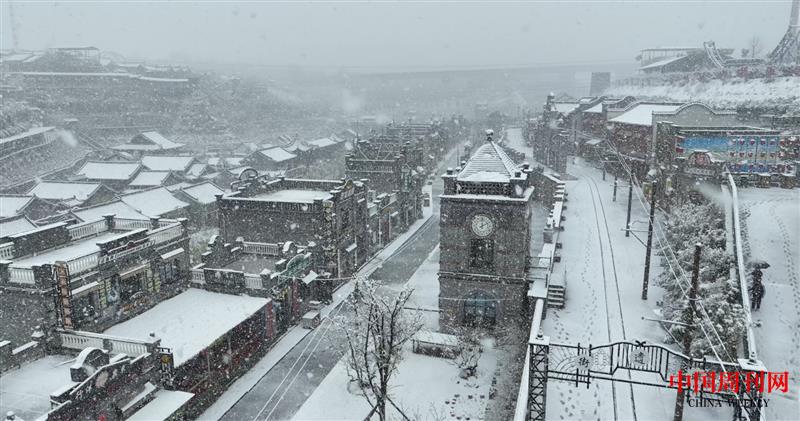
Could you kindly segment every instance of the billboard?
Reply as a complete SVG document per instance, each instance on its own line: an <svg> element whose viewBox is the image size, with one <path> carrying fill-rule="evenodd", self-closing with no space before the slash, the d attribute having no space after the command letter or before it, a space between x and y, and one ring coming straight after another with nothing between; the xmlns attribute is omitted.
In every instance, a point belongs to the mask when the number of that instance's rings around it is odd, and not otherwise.
<svg viewBox="0 0 800 421"><path fill-rule="evenodd" d="M741 135L687 136L678 140L676 147L676 154L687 158L693 152L699 151L708 152L718 161L724 162L729 171L733 173L793 173L794 169L791 163L784 161L784 156L781 147L784 141L777 135L765 135Z"/></svg>

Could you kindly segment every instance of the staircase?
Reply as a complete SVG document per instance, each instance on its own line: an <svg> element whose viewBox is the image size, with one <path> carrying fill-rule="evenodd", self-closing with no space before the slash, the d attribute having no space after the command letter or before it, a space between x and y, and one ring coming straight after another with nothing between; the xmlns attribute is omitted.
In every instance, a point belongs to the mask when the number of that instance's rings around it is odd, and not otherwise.
<svg viewBox="0 0 800 421"><path fill-rule="evenodd" d="M560 309L564 308L566 296L565 295L565 287L562 285L557 285L551 284L548 286L547 299L547 304L548 308L553 308Z"/></svg>

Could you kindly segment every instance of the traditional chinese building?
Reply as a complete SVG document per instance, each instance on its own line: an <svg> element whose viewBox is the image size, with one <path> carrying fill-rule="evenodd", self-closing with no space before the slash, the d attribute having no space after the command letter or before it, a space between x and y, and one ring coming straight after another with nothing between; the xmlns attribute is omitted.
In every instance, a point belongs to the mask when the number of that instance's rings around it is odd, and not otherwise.
<svg viewBox="0 0 800 421"><path fill-rule="evenodd" d="M279 178L270 181L266 176L259 176L253 169L242 174L242 181L233 184L234 192L217 198L220 235L227 241L234 241L240 238L244 241L260 243L279 243L294 242L298 244L307 244L313 242L319 245L326 270L338 277L350 276L368 258L370 251L370 238L368 232L368 198L366 185L360 181L344 180L319 180Z"/></svg>
<svg viewBox="0 0 800 421"><path fill-rule="evenodd" d="M526 263L530 254L530 222L534 188L528 165L519 168L491 138L478 148L463 168L451 169L444 175L444 194L440 196L441 203L440 266L439 272L441 321L444 328L462 324L496 325L506 323L523 316L528 285L526 278Z"/></svg>
<svg viewBox="0 0 800 421"><path fill-rule="evenodd" d="M185 284L188 274L188 238L186 228L187 221L153 219L148 221L117 218L112 214L87 222L77 223L73 220L55 223L0 238L0 320L3 338L18 341L26 339L35 331L55 326L96 331L137 314L179 291Z"/></svg>

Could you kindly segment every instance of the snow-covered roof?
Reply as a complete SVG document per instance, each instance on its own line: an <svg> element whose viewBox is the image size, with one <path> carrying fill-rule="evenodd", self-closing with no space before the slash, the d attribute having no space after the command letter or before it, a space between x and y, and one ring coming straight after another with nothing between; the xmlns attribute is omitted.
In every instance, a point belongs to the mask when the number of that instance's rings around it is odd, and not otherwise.
<svg viewBox="0 0 800 421"><path fill-rule="evenodd" d="M163 187L152 189L120 196L120 199L127 204L146 216L154 217L163 215L176 210L187 207L190 205L173 196L170 191Z"/></svg>
<svg viewBox="0 0 800 421"><path fill-rule="evenodd" d="M149 217L136 210L132 207L121 201L115 201L110 203L100 205L82 209L73 210L71 213L81 220L85 222L97 220L108 214L114 214L116 218L143 220L149 220Z"/></svg>
<svg viewBox="0 0 800 421"><path fill-rule="evenodd" d="M137 172L140 167L140 163L112 162L100 162L90 161L85 163L83 167L79 170L77 174L93 180L128 180Z"/></svg>
<svg viewBox="0 0 800 421"><path fill-rule="evenodd" d="M24 208L33 200L33 196L23 195L0 195L0 218L6 218L19 215Z"/></svg>
<svg viewBox="0 0 800 421"><path fill-rule="evenodd" d="M312 148L305 143L306 142L299 141L297 142L296 142L291 145L284 147L284 149L290 152L294 152L298 151L303 152L307 151L311 149Z"/></svg>
<svg viewBox="0 0 800 421"><path fill-rule="evenodd" d="M278 202L301 203L312 203L316 200L327 200L333 197L332 196L329 191L315 190L285 189L287 190L280 190L259 194L254 197L255 199Z"/></svg>
<svg viewBox="0 0 800 421"><path fill-rule="evenodd" d="M103 333L111 335L131 338L148 339L151 331L160 339L162 346L172 348L175 366L179 366L190 359L233 328L262 309L269 301L268 299L211 292L199 289L191 288L186 291L168 300L164 301L142 314L108 329Z"/></svg>
<svg viewBox="0 0 800 421"><path fill-rule="evenodd" d="M478 148L469 160L457 177L458 181L507 183L514 175L516 169L516 165L501 148L493 142L487 142Z"/></svg>
<svg viewBox="0 0 800 421"><path fill-rule="evenodd" d="M33 188L28 194L36 196L43 199L58 200L62 201L74 198L81 202L85 201L102 186L98 183L59 182L57 181L42 181Z"/></svg>
<svg viewBox="0 0 800 421"><path fill-rule="evenodd" d="M586 113L602 113L603 109L603 102L599 102L599 103L589 108L584 111Z"/></svg>
<svg viewBox="0 0 800 421"><path fill-rule="evenodd" d="M75 356L61 355L49 355L21 365L20 367L3 373L2 381L0 381L0 413L5 414L12 410L18 419L27 420L37 419L51 410L51 404L50 395L64 387L76 384L72 381L69 368L66 364L73 360Z"/></svg>
<svg viewBox="0 0 800 421"><path fill-rule="evenodd" d="M175 390L160 389L154 393L154 399L150 401L140 409L127 418L128 421L162 421L168 419L195 395L193 393Z"/></svg>
<svg viewBox="0 0 800 421"><path fill-rule="evenodd" d="M610 122L646 126L652 126L652 116L654 112L670 112L674 111L682 106L682 104L659 104L641 103L639 104L635 104L632 108L616 117L609 120Z"/></svg>
<svg viewBox="0 0 800 421"><path fill-rule="evenodd" d="M69 261L101 251L96 243L124 235L124 233L105 231L94 237L89 237L78 241L74 241L65 246L42 251L35 255L13 260L12 266L17 267L29 267L47 264L52 264L57 261Z"/></svg>
<svg viewBox="0 0 800 421"><path fill-rule="evenodd" d="M194 160L193 156L144 156L142 159L142 165L153 171L169 171L184 172L190 167Z"/></svg>
<svg viewBox="0 0 800 421"><path fill-rule="evenodd" d="M172 141L166 138L158 132L154 131L150 131L141 133L140 136L158 146L162 149L173 149L182 147L184 145Z"/></svg>
<svg viewBox="0 0 800 421"><path fill-rule="evenodd" d="M329 138L319 138L321 139L312 140L307 143L313 147L320 148L324 148L329 146L336 145L337 143Z"/></svg>
<svg viewBox="0 0 800 421"><path fill-rule="evenodd" d="M35 225L25 217L19 217L15 218L11 218L0 221L0 237L8 236L27 231L35 229L37 225Z"/></svg>
<svg viewBox="0 0 800 421"><path fill-rule="evenodd" d="M211 182L206 182L192 186L182 188L183 192L198 202L204 204L212 203L216 201L216 195L220 194L224 194L224 190Z"/></svg>
<svg viewBox="0 0 800 421"><path fill-rule="evenodd" d="M639 68L639 70L647 70L662 67L673 62L686 58L688 56L676 56L674 57L670 57L659 60L646 65Z"/></svg>
<svg viewBox="0 0 800 421"><path fill-rule="evenodd" d="M283 162L295 158L297 156L279 147L275 148L267 149L259 151L259 153L268 158L276 162Z"/></svg>
<svg viewBox="0 0 800 421"><path fill-rule="evenodd" d="M195 163L187 170L186 175L194 177L200 177L207 166L207 164L199 163Z"/></svg>
<svg viewBox="0 0 800 421"><path fill-rule="evenodd" d="M158 186L162 185L169 175L171 171L141 171L129 184L129 186Z"/></svg>
<svg viewBox="0 0 800 421"><path fill-rule="evenodd" d="M562 114L568 114L577 108L580 105L577 103L564 103L554 102L553 105L554 109L558 112Z"/></svg>
<svg viewBox="0 0 800 421"><path fill-rule="evenodd" d="M0 145L5 143L10 142L32 136L48 132L54 130L54 127L35 127L37 128L32 128L24 132L11 136L3 138L0 138Z"/></svg>

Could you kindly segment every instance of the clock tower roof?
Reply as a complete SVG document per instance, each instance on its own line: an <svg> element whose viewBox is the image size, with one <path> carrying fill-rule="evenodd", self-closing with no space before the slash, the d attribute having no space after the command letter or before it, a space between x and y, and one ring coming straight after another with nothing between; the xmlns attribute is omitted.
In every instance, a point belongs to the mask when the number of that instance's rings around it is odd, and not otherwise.
<svg viewBox="0 0 800 421"><path fill-rule="evenodd" d="M500 146L490 140L476 150L457 177L457 181L478 182L509 183L514 176L517 167L511 159Z"/></svg>

